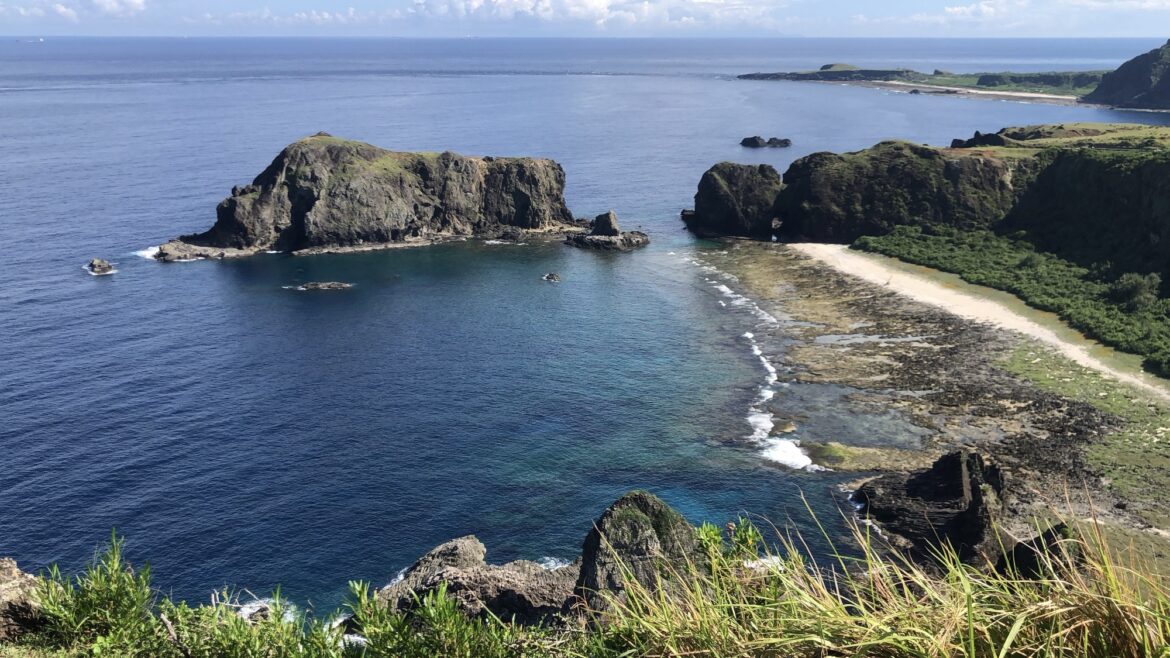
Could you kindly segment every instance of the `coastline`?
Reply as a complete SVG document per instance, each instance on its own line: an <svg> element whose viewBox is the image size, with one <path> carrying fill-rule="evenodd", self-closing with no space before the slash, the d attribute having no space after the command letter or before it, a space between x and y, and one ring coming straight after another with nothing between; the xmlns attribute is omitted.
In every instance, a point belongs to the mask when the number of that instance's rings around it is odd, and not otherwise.
<svg viewBox="0 0 1170 658"><path fill-rule="evenodd" d="M972 321L989 323L1002 329L1022 334L1054 348L1063 356L1077 364L1092 369L1120 382L1136 387L1165 401L1170 401L1170 388L1153 383L1146 377L1120 371L1093 356L1086 345L1078 345L1064 339L1051 329L1014 311L995 301L950 289L936 282L892 266L893 260L881 256L854 251L846 245L815 243L794 243L787 246L795 251L827 265L838 271L887 288L893 292L926 304L945 309L954 314Z"/></svg>

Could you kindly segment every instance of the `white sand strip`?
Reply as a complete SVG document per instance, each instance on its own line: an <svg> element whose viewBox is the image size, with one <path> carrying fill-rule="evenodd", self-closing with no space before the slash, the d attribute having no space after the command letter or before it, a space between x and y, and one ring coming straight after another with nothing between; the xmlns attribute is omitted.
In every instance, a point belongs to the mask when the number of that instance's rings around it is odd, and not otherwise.
<svg viewBox="0 0 1170 658"><path fill-rule="evenodd" d="M1077 364L1100 372L1112 378L1153 394L1164 400L1170 400L1170 392L1137 376L1119 371L1091 355L1086 346L1069 342L1047 327L1016 312L998 302L953 290L927 278L889 266L878 257L849 249L847 245L806 243L796 243L788 245L796 251L826 264L839 271L887 288L894 292L926 304L940 307L960 317L989 324L1025 335L1055 348L1063 355Z"/></svg>

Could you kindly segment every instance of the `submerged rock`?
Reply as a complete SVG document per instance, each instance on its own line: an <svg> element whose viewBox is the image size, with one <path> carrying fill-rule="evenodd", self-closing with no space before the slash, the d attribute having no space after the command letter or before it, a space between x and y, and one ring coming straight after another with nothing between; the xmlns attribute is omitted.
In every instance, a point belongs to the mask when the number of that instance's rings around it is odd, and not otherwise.
<svg viewBox="0 0 1170 658"><path fill-rule="evenodd" d="M38 580L33 576L20 571L15 560L0 557L0 643L11 642L23 635L36 630L40 624L40 609L34 598Z"/></svg>
<svg viewBox="0 0 1170 658"><path fill-rule="evenodd" d="M339 290L352 288L354 284L342 282L328 281L330 282L309 282L302 284L298 288L305 290Z"/></svg>
<svg viewBox="0 0 1170 658"><path fill-rule="evenodd" d="M94 258L86 265L86 269L93 274L100 275L110 274L116 271L110 262L100 258Z"/></svg>
<svg viewBox="0 0 1170 658"><path fill-rule="evenodd" d="M446 583L448 593L467 616L480 617L490 615L524 624L540 624L552 622L567 605L578 577L579 563L549 570L536 563L522 560L500 565L490 565L485 562L486 548L475 536L466 536L441 545L426 554L407 570L401 580L378 591L378 598L396 610L409 611L415 607L418 600Z"/></svg>
<svg viewBox="0 0 1170 658"><path fill-rule="evenodd" d="M977 452L955 451L942 456L928 469L912 473L894 473L883 475L867 482L853 494L852 500L861 506L860 515L877 523L891 537L892 543L919 559L929 559L940 545L951 545L962 561L983 563L999 554L999 544L994 531L995 521L1002 509L1003 476L997 466L985 462Z"/></svg>
<svg viewBox="0 0 1170 658"><path fill-rule="evenodd" d="M682 516L657 497L644 491L632 491L613 503L595 522L584 542L579 579L575 587L576 594L589 610L598 611L607 609L610 596L621 599L625 596L623 569L638 582L653 591L658 589L671 570L685 570L688 561L697 558L696 530Z"/></svg>
<svg viewBox="0 0 1170 658"><path fill-rule="evenodd" d="M611 210L598 216L590 223L590 232L570 234L566 237L565 244L577 247L604 250L629 251L649 244L649 238L645 233L638 231L621 231L616 213Z"/></svg>
<svg viewBox="0 0 1170 658"><path fill-rule="evenodd" d="M302 251L369 249L373 245L400 243L426 244L437 239L464 236L520 235L519 231L552 231L574 221L564 202L564 172L558 163L547 159L468 157L449 152L439 154L395 152L321 133L289 145L250 185L236 188L217 208L217 221L210 230L165 244L156 257L165 261L249 255L263 250Z"/></svg>
<svg viewBox="0 0 1170 658"><path fill-rule="evenodd" d="M555 273L547 273L541 278L545 281L552 282L560 282L561 280L560 276Z"/></svg>

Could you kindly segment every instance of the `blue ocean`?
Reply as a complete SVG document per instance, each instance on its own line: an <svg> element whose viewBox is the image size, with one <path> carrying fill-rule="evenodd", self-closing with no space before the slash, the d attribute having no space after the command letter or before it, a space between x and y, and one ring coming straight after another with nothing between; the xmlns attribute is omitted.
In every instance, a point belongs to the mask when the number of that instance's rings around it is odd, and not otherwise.
<svg viewBox="0 0 1170 658"><path fill-rule="evenodd" d="M162 590L198 603L226 584L328 610L341 602L348 579L384 584L431 546L473 532L488 545L490 560L574 558L591 520L627 489L651 489L695 521L725 522L744 512L809 529L806 500L835 533L841 530L837 490L845 475L789 468L753 436L752 404L769 374L749 341L761 313L733 285L696 265L696 256L720 246L692 239L678 221L704 170L717 161L766 162L783 170L792 159L819 150L855 150L894 136L933 144L1009 125L1079 121L1170 122L1166 115L1010 102L908 95L858 87L734 80L741 72L812 69L828 62L965 71L1106 69L1161 43L1155 40L59 39L0 39L0 392L0 551L33 572L56 562L68 571L82 566L114 530L127 537L131 560L150 563ZM258 174L286 144L321 130L393 149L554 157L567 171L567 204L581 218L616 209L624 227L650 232L654 244L635 254L590 254L553 243L491 244L476 241L363 254L161 264L141 255L146 247L211 226L217 201ZM878 420L833 406L831 395L793 383L786 395L818 406L803 431L842 439L865 436ZM792 138L792 149L743 150L739 138L754 134ZM315 294L288 289L311 279L353 282L349 291ZM93 278L81 267L95 255L115 261L117 275ZM549 271L562 277L556 286L540 279Z"/></svg>

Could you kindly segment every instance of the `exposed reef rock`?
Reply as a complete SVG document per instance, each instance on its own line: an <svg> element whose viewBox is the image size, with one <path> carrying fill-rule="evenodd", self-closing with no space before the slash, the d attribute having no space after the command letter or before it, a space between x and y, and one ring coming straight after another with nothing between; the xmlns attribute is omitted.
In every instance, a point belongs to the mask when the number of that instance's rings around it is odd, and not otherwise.
<svg viewBox="0 0 1170 658"><path fill-rule="evenodd" d="M163 245L156 257L167 262L202 257L226 258L270 250L308 252L369 249L373 246L424 244L455 236L497 237L510 230L538 232L557 231L574 222L563 198L565 176L561 166L549 159L468 157L448 152L439 154L395 152L321 133L290 145L249 185L237 188L217 207L217 221L209 231Z"/></svg>
<svg viewBox="0 0 1170 658"><path fill-rule="evenodd" d="M729 235L767 239L772 235L775 219L773 205L782 188L781 177L771 165L745 165L723 162L712 166L701 178L695 198L694 211L683 211L682 218L689 230L702 237Z"/></svg>
<svg viewBox="0 0 1170 658"><path fill-rule="evenodd" d="M36 578L19 570L15 561L7 558L0 558L0 643L10 642L25 634L36 630L39 625L39 607L33 598L37 585Z"/></svg>
<svg viewBox="0 0 1170 658"><path fill-rule="evenodd" d="M94 258L86 265L86 269L91 273L95 275L104 275L114 273L116 270L110 262L100 258Z"/></svg>
<svg viewBox="0 0 1170 658"><path fill-rule="evenodd" d="M629 251L649 244L649 238L645 233L638 231L632 231L624 232L620 230L616 213L611 210L596 217L591 223L589 233L573 233L566 237L565 244L577 247L604 250Z"/></svg>
<svg viewBox="0 0 1170 658"><path fill-rule="evenodd" d="M1170 40L1165 45L1138 56L1125 63L1116 70L1105 75L1095 90L1084 97L1083 101L1129 108L1158 109L1170 109Z"/></svg>
<svg viewBox="0 0 1170 658"><path fill-rule="evenodd" d="M306 291L313 290L340 290L352 288L354 284L343 282L339 282L331 281L329 282L308 282L300 285L299 288Z"/></svg>
<svg viewBox="0 0 1170 658"><path fill-rule="evenodd" d="M741 140L740 145L749 148L781 148L790 147L792 143L791 139L773 137L766 139L760 136L755 136L751 137L746 137Z"/></svg>
<svg viewBox="0 0 1170 658"><path fill-rule="evenodd" d="M379 591L378 597L397 610L410 610L424 596L446 582L448 595L454 598L464 613L475 618L490 615L524 624L548 623L563 610L571 597L579 572L578 564L548 570L535 562L517 561L501 565L490 565L485 562L486 548L475 536L468 536L440 545L419 559L405 574L402 580Z"/></svg>
<svg viewBox="0 0 1170 658"><path fill-rule="evenodd" d="M671 569L682 569L687 561L695 559L697 552L696 531L683 517L655 496L644 491L635 491L627 494L611 505L596 522L584 541L580 577L575 588L576 594L590 610L602 610L608 607L609 597L625 597L622 570L626 570L635 580L653 591L661 584L661 577Z"/></svg>
<svg viewBox="0 0 1170 658"><path fill-rule="evenodd" d="M999 544L994 532L994 523L1002 508L1003 476L996 465L984 462L978 453L956 451L942 456L928 469L909 474L891 473L866 482L852 497L861 506L860 514L878 524L896 546L906 549L917 558L929 558L940 545L949 544L964 562L980 563L999 555Z"/></svg>

